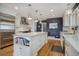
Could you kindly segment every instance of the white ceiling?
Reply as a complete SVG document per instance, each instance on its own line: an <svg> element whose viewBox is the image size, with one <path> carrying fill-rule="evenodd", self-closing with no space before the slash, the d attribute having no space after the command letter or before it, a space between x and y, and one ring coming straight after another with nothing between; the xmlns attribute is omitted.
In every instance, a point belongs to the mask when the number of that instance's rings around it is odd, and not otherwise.
<svg viewBox="0 0 79 59"><path fill-rule="evenodd" d="M29 8L27 3L10 3L6 4L8 3L2 3L4 4L0 4L0 9L3 9L12 11L19 14L19 15L27 17L30 12L30 16L34 19L38 18L40 20L46 20L48 18L61 17L63 16L65 10L66 10L71 7L72 7L73 3L72 5L71 3L69 8L67 3L31 3L32 6ZM17 5L18 9L19 10L15 10L14 7L16 7ZM55 10L52 12L50 12L51 9ZM35 12L35 10L38 10L38 13ZM41 14L43 15L40 15Z"/></svg>

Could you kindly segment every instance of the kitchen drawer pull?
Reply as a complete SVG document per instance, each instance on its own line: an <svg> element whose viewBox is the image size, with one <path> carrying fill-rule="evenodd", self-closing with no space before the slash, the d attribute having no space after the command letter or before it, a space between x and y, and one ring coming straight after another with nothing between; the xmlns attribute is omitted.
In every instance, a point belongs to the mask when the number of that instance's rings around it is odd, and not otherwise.
<svg viewBox="0 0 79 59"><path fill-rule="evenodd" d="M25 45L29 47L31 45Z"/></svg>

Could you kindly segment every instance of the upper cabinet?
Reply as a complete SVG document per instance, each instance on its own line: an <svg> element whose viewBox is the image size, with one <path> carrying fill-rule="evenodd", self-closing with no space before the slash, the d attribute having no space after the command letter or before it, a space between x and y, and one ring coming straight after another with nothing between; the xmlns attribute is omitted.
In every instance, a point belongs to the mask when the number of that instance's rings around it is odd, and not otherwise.
<svg viewBox="0 0 79 59"><path fill-rule="evenodd" d="M73 12L69 14L65 13L63 17L63 26L67 26L72 27L79 26L79 7L77 7Z"/></svg>
<svg viewBox="0 0 79 59"><path fill-rule="evenodd" d="M71 27L75 27L76 25L76 13L72 13L70 16L70 25Z"/></svg>
<svg viewBox="0 0 79 59"><path fill-rule="evenodd" d="M70 25L69 20L70 19L69 15L64 15L63 20L63 25L65 26L69 26Z"/></svg>
<svg viewBox="0 0 79 59"><path fill-rule="evenodd" d="M79 8L78 6L77 13L77 26L79 26Z"/></svg>
<svg viewBox="0 0 79 59"><path fill-rule="evenodd" d="M67 26L71 27L76 26L76 19L75 14L71 14L67 15L68 14L64 15L63 21L63 25L66 26Z"/></svg>
<svg viewBox="0 0 79 59"><path fill-rule="evenodd" d="M79 26L79 12L77 15L77 26Z"/></svg>

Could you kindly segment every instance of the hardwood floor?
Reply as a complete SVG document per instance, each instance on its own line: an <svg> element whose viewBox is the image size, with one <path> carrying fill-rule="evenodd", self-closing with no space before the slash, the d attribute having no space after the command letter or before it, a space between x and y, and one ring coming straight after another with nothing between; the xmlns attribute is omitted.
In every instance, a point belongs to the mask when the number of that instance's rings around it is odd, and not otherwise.
<svg viewBox="0 0 79 59"><path fill-rule="evenodd" d="M0 49L0 56L12 56L13 52L13 45L6 47L2 49Z"/></svg>
<svg viewBox="0 0 79 59"><path fill-rule="evenodd" d="M64 56L64 53L60 52L62 53L58 52L51 51L52 46L60 46L60 41L58 40L49 40L47 44L45 44L45 46L38 52L38 56Z"/></svg>
<svg viewBox="0 0 79 59"><path fill-rule="evenodd" d="M61 52L62 53L51 51L52 46L56 45L59 46L60 46L60 41L58 40L48 40L48 43L43 46L38 52L38 56L63 56L65 54ZM11 46L1 49L0 50L0 56L12 56L13 52L13 46Z"/></svg>

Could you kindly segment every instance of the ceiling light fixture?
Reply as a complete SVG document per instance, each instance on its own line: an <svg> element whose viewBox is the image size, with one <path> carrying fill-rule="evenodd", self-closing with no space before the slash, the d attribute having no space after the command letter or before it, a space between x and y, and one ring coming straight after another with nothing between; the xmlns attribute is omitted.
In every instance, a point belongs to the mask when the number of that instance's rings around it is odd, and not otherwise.
<svg viewBox="0 0 79 59"><path fill-rule="evenodd" d="M71 14L72 12L72 10L66 10L67 15L68 14Z"/></svg>
<svg viewBox="0 0 79 59"><path fill-rule="evenodd" d="M40 21L38 19L38 10L35 10L36 14L36 18L35 22L36 22Z"/></svg>
<svg viewBox="0 0 79 59"><path fill-rule="evenodd" d="M35 22L38 22L38 20L35 20Z"/></svg>
<svg viewBox="0 0 79 59"><path fill-rule="evenodd" d="M18 7L16 6L15 5L14 9L18 10Z"/></svg>
<svg viewBox="0 0 79 59"><path fill-rule="evenodd" d="M37 22L39 21L38 18L34 21Z"/></svg>
<svg viewBox="0 0 79 59"><path fill-rule="evenodd" d="M31 6L33 5L29 4L28 5L28 15L27 19L30 20L32 20L31 13Z"/></svg>
<svg viewBox="0 0 79 59"><path fill-rule="evenodd" d="M32 18L30 17L27 18L28 20L32 20Z"/></svg>
<svg viewBox="0 0 79 59"><path fill-rule="evenodd" d="M55 10L51 9L50 11L53 12Z"/></svg>

